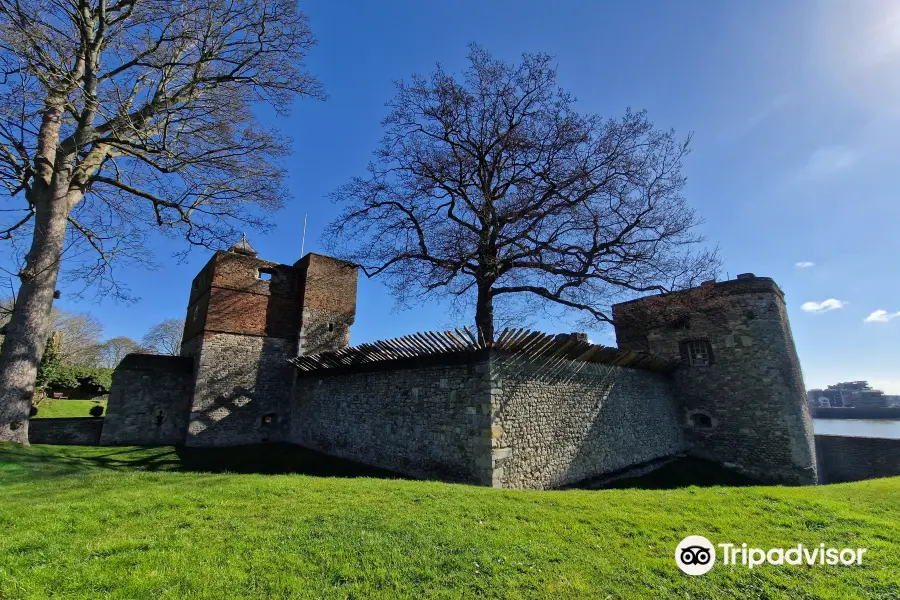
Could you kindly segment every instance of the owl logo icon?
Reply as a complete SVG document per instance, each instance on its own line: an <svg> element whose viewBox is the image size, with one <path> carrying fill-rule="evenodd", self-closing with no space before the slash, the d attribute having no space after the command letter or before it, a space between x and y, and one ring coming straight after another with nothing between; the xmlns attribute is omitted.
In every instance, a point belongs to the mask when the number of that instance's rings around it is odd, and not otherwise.
<svg viewBox="0 0 900 600"><path fill-rule="evenodd" d="M715 559L715 549L713 544L706 538L702 536L692 535L683 539L678 545L675 552L675 560L677 565L682 572L694 576L704 574L714 567Z"/></svg>

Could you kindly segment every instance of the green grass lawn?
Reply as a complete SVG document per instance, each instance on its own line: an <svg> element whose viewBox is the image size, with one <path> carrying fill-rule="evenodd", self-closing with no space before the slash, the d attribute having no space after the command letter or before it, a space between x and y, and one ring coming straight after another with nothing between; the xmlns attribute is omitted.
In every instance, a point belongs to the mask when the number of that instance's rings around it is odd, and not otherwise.
<svg viewBox="0 0 900 600"><path fill-rule="evenodd" d="M900 598L900 478L809 488L749 487L692 487L674 490L615 489L542 492L514 491L393 479L190 472L174 448L0 447L0 599L35 598L221 599L240 598L652 598ZM751 570L718 565L708 574L693 578L678 572L673 559L675 545L688 534L765 548L803 545L869 548L862 566L762 566Z"/></svg>
<svg viewBox="0 0 900 600"><path fill-rule="evenodd" d="M99 405L103 406L105 412L106 400L55 400L47 398L41 401L38 407L38 413L33 418L87 417L90 417L89 411L93 407Z"/></svg>

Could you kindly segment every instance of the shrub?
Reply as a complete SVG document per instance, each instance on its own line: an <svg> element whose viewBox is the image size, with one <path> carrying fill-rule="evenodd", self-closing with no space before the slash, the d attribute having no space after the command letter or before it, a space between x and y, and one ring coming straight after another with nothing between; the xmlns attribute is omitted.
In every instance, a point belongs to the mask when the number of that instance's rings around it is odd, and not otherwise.
<svg viewBox="0 0 900 600"><path fill-rule="evenodd" d="M92 369L93 372L85 377L80 377L79 380L82 390L93 395L103 395L109 393L111 386L111 380L113 369L103 368Z"/></svg>
<svg viewBox="0 0 900 600"><path fill-rule="evenodd" d="M99 417L103 416L104 408L102 405L95 405L89 410L89 414L94 417Z"/></svg>
<svg viewBox="0 0 900 600"><path fill-rule="evenodd" d="M88 395L97 396L110 393L112 369L104 368L95 368L66 364L59 364L45 383L45 388L56 389L78 389Z"/></svg>

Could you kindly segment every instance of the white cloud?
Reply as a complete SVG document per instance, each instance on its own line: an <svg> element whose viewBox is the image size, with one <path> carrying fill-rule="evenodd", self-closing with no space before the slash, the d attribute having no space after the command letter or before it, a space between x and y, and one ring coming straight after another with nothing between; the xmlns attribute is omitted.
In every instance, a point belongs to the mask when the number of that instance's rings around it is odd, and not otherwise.
<svg viewBox="0 0 900 600"><path fill-rule="evenodd" d="M836 145L838 146L825 146L817 148L810 156L808 161L802 172L802 176L807 179L819 179L847 169L856 164L858 157L856 152L852 149L846 146Z"/></svg>
<svg viewBox="0 0 900 600"><path fill-rule="evenodd" d="M801 309L807 312L818 313L822 313L843 308L847 304L846 302L831 298L832 299L827 299L821 302L807 302L801 305Z"/></svg>
<svg viewBox="0 0 900 600"><path fill-rule="evenodd" d="M864 322L868 323L881 322L887 322L895 318L900 317L900 311L891 313L885 310L880 309L873 312L864 319Z"/></svg>
<svg viewBox="0 0 900 600"><path fill-rule="evenodd" d="M802 269L809 268L815 266L815 262L804 261L799 262L795 263L795 267Z"/></svg>

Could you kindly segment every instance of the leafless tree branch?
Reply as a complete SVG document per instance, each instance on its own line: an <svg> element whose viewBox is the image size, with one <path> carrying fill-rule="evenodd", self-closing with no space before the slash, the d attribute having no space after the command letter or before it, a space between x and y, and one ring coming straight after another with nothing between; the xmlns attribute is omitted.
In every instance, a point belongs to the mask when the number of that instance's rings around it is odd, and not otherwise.
<svg viewBox="0 0 900 600"><path fill-rule="evenodd" d="M368 276L385 275L399 301L437 294L452 296L457 304L475 303L475 326L487 337L493 336L495 299L514 312L516 303L551 305L589 315L594 322L611 322L610 303L642 293L686 288L714 275L719 263L716 252L699 249L698 219L682 195L685 182L681 169L691 141L655 128L643 112L628 111L617 119L577 113L572 97L558 88L551 56L526 54L519 65L504 64L473 45L467 71L457 77L438 67L429 77L417 76L399 85L384 123L385 135L366 176L353 178L332 195L345 208L325 235L330 251L360 265Z"/></svg>

